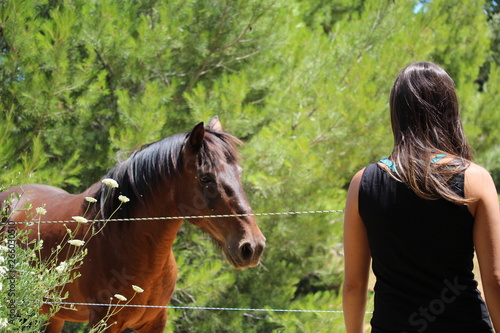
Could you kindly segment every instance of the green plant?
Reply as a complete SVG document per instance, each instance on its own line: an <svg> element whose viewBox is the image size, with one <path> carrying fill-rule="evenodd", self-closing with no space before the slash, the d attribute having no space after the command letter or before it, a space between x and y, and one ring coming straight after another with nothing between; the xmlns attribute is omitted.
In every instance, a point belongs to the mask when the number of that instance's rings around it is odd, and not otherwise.
<svg viewBox="0 0 500 333"><path fill-rule="evenodd" d="M49 318L62 307L61 303L69 295L62 292L62 287L67 283L71 282L78 277L77 270L86 254L86 249L74 246L69 256L62 261L58 259L58 255L62 250L61 246L53 250L51 255L48 259L41 258L41 252L43 248L43 241L37 234L34 238L32 235L38 229L30 229L19 227L17 223L9 219L9 213L7 209L3 209L1 213L4 228L0 250L0 275L3 287L0 291L0 303L5 305L0 308L0 317L4 332L37 332L46 325ZM39 224L46 211L43 207L36 207L36 215L32 218L32 222L23 225L27 226ZM45 301L53 304L48 309L48 313L40 314L40 309ZM14 209L24 209L29 210L33 207L27 206L22 208L14 207ZM11 202L6 202L3 207L9 207Z"/></svg>
<svg viewBox="0 0 500 333"><path fill-rule="evenodd" d="M15 222L11 220L12 213L19 210L33 211L32 205L28 203L23 207L17 207L16 202L22 194L16 196L11 195L1 206L0 217L2 225L0 252L0 304L5 304L0 309L0 327L3 332L38 332L47 324L49 319L62 308L74 309L73 305L65 303L69 293L63 289L65 285L72 282L80 276L78 272L88 251L84 244L101 231L120 207L129 200L126 196L120 196L120 205L99 229L91 225L81 239L74 238L78 231L84 224L95 223L81 216L72 217L77 226L71 229L66 227L67 232L56 247L50 250L50 256L42 256L44 244L40 230L43 217L47 212L45 207L35 207L33 216L28 214L29 222ZM91 333L103 332L114 323L107 324L106 319L117 313L130 302L124 296L117 294L113 297L122 302L108 308L108 316L100 323L91 329ZM110 188L119 186L115 180L105 178L102 182L108 186L108 196ZM93 198L87 197L87 210L97 201ZM144 291L138 286L133 286L135 294ZM44 313L39 312L44 304L49 305Z"/></svg>

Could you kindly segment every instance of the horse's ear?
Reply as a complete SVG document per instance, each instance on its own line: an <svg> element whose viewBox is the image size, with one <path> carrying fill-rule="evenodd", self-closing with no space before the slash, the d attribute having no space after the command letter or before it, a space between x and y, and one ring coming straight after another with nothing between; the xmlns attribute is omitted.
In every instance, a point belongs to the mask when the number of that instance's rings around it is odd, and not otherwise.
<svg viewBox="0 0 500 333"><path fill-rule="evenodd" d="M201 122L195 126L188 136L188 143L190 147L196 150L200 148L202 144L204 137L205 133L204 124L205 123Z"/></svg>
<svg viewBox="0 0 500 333"><path fill-rule="evenodd" d="M207 126L209 129L221 132L223 131L222 126L219 120L219 117L217 116L213 116L215 117L212 117Z"/></svg>

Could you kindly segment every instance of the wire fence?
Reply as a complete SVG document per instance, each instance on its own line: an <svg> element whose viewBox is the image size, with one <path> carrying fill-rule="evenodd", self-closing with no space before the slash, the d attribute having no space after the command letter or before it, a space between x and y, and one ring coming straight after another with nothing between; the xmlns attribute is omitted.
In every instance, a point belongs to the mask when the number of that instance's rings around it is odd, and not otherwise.
<svg viewBox="0 0 500 333"><path fill-rule="evenodd" d="M324 313L343 314L342 310L289 309L259 308L245 308L223 307L180 306L172 306L121 304L91 303L65 302L46 302L44 303L60 306L98 306L107 307L112 306L142 308L159 308L170 309L193 310L220 311L232 311L255 312L282 312L305 313ZM281 216L294 215L317 214L341 213L345 210L313 210L311 211L300 211L278 212L259 213L237 214L186 216L162 217L145 217L127 218L105 219L100 219L92 220L92 222L116 222L139 221L163 221L184 219L217 218L245 217L250 216ZM80 223L75 220L59 220L55 221L37 221L31 223L40 223L44 224L55 223ZM26 224L26 222L13 222L16 224Z"/></svg>
<svg viewBox="0 0 500 333"><path fill-rule="evenodd" d="M143 217L131 218L109 219L103 219L93 220L93 222L116 222L139 221L162 221L184 219L215 218L245 217L250 216L280 216L293 215L316 214L338 213L342 213L346 210L314 210L310 211L298 211L282 212L260 213L238 214L186 216L164 217ZM284 312L307 313L334 313L343 314L343 310L321 310L299 309L248 308L216 307L179 306L138 305L128 304L113 304L113 306L143 308L153 308L176 309L198 310L227 311L268 312ZM100 306L107 307L111 304L97 303L50 302L46 302L47 304L75 306L75 305L84 306ZM60 220L58 221L38 221L35 223L80 223L74 220ZM26 222L14 222L17 224L26 224ZM369 314L373 312L365 312Z"/></svg>
<svg viewBox="0 0 500 333"><path fill-rule="evenodd" d="M315 210L311 211L299 211L281 212L259 213L237 214L211 215L200 215L184 216L162 217L144 217L105 219L95 219L90 222L116 222L139 221L161 221L172 220L187 219L185 220L194 219L199 219L203 218L207 219L212 218L229 218L233 217L264 216L277 216L292 215L315 214L338 213L343 213L345 210ZM75 220L65 220L45 221L32 221L29 223L39 223L43 224L58 223L80 223ZM16 224L25 224L28 222L13 222Z"/></svg>
<svg viewBox="0 0 500 333"><path fill-rule="evenodd" d="M307 313L337 313L341 314L344 312L341 310L319 310L297 309L284 309L262 308L244 308L222 307L214 307L180 306L169 306L145 305L123 304L88 303L60 302L45 302L46 304L66 306L64 305L73 306L71 305L89 306L100 306L104 307L113 306L121 307L142 308L149 308L172 309L204 310L223 311L233 311L256 312L284 312ZM370 311L365 313L371 313Z"/></svg>

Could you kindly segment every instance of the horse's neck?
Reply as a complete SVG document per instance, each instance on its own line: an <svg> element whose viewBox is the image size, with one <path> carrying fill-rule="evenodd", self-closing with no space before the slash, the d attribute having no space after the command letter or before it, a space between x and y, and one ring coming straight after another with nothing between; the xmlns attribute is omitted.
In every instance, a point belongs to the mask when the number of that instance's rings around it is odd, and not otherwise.
<svg viewBox="0 0 500 333"><path fill-rule="evenodd" d="M120 258L127 258L126 265L144 265L147 267L165 265L171 255L173 243L181 225L182 220L178 219L174 220L141 220L140 218L160 217L171 216L179 216L178 210L168 206L164 202L157 204L150 202L147 208L143 203L136 204L130 211L130 221L113 221L113 217L110 217L110 221L106 223L99 236L97 235L102 250L106 250L111 248L118 253ZM98 191L102 185L99 181L82 194L82 197L89 196L94 196ZM103 218L96 215L98 211L93 211L91 218ZM132 202L123 204L134 204Z"/></svg>
<svg viewBox="0 0 500 333"><path fill-rule="evenodd" d="M97 198L96 196L102 185L102 181L101 183L100 181L95 183L83 192L80 195L83 201L87 197L92 197L97 200L99 200L98 196Z"/></svg>
<svg viewBox="0 0 500 333"><path fill-rule="evenodd" d="M114 246L116 250L126 254L127 262L132 265L144 265L149 268L155 267L159 269L165 265L172 254L172 247L176 236L181 226L182 220L132 220L130 221L116 222L110 220L103 231L103 238L108 239ZM135 210L134 217L137 218L147 217L149 216Z"/></svg>

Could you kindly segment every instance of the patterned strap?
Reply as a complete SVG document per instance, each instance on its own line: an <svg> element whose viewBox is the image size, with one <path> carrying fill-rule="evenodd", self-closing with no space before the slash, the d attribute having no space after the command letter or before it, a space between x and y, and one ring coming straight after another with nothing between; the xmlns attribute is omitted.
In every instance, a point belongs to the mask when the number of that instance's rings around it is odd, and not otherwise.
<svg viewBox="0 0 500 333"><path fill-rule="evenodd" d="M384 158L379 161L384 164L389 167L389 168L392 172L396 172L396 167L395 163L394 163L387 158Z"/></svg>
<svg viewBox="0 0 500 333"><path fill-rule="evenodd" d="M389 167L389 168L392 172L396 172L396 164L388 159L389 158L384 158L379 161L382 163ZM447 156L446 154L439 154L432 158L431 161L431 166L433 166L443 158Z"/></svg>
<svg viewBox="0 0 500 333"><path fill-rule="evenodd" d="M431 166L432 166L438 162L443 158L447 156L446 154L438 154L437 156L432 159L431 160Z"/></svg>

